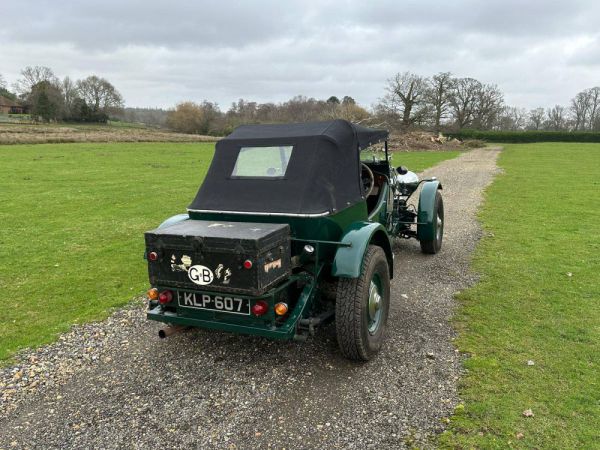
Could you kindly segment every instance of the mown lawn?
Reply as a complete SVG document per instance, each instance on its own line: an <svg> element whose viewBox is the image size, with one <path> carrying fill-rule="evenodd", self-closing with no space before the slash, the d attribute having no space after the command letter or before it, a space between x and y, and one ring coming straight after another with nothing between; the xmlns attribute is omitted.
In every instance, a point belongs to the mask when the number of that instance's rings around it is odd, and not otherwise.
<svg viewBox="0 0 600 450"><path fill-rule="evenodd" d="M456 157L462 152L458 151L421 151L417 152L397 152L393 153L393 164L397 166L402 165L414 172L419 172L425 169L433 166L445 160Z"/></svg>
<svg viewBox="0 0 600 450"><path fill-rule="evenodd" d="M0 359L7 358L16 349L50 341L72 324L103 317L110 307L122 305L144 290L145 268L143 262L143 231L154 227L169 215L184 212L207 169L213 150L213 144L53 144L0 146L0 163L4 174L0 181L0 287L5 297L6 306L0 316Z"/></svg>
<svg viewBox="0 0 600 450"><path fill-rule="evenodd" d="M79 143L0 146L0 166L4 175L0 178L0 286L5 307L0 316L0 360L7 359L18 349L50 342L73 324L105 317L111 307L123 305L146 290L147 280L146 266L142 258L144 249L143 232L154 227L171 215L183 212L194 196L211 160L214 143ZM429 152L422 153L402 153L399 162L415 170L421 170L444 159L456 156L456 152Z"/></svg>
<svg viewBox="0 0 600 450"><path fill-rule="evenodd" d="M457 344L461 350L470 354L460 392L465 405L460 405L452 421L451 431L442 434L440 446L454 448L554 448L559 449L600 448L600 144L546 144L507 145L498 162L504 171L487 191L485 204L480 215L486 234L476 253L473 268L483 275L479 284L459 295L460 309L456 320L460 334ZM531 409L534 417L525 417L522 412Z"/></svg>

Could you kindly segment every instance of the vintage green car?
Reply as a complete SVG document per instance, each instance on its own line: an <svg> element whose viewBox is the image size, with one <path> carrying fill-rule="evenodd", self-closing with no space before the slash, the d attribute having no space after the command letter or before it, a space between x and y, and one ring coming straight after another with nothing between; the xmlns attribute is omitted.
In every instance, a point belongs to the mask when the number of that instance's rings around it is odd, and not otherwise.
<svg viewBox="0 0 600 450"><path fill-rule="evenodd" d="M320 326L334 320L340 349L347 358L368 361L378 352L382 344L390 307L390 280L394 273L393 238L417 238L424 253L437 253L442 245L444 214L440 182L434 178L420 181L413 172L391 166L387 146L388 132L356 125L343 120L310 123L242 126L216 144L216 151L207 175L187 213L172 217L145 236L150 285L148 319L170 324L158 334L165 337L185 327L198 327L273 338L303 340ZM417 208L410 205L407 200L421 186ZM366 150L367 160L361 161L361 150Z"/></svg>

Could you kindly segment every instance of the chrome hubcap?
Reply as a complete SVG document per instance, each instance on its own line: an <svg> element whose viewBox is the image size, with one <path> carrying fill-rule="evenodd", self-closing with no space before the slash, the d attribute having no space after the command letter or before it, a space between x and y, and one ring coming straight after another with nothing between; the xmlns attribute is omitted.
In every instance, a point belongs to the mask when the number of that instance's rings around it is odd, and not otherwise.
<svg viewBox="0 0 600 450"><path fill-rule="evenodd" d="M441 218L438 213L437 217L437 221L436 238L439 241L441 239L443 231L443 222Z"/></svg>
<svg viewBox="0 0 600 450"><path fill-rule="evenodd" d="M370 284L369 290L368 313L368 330L370 334L375 334L379 326L380 322L382 313L382 297L379 289L376 283L372 280Z"/></svg>

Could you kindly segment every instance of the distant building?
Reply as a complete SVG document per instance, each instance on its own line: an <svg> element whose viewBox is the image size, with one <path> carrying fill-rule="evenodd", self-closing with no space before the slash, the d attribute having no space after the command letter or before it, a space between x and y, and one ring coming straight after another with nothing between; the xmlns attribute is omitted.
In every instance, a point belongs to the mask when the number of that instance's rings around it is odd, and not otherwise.
<svg viewBox="0 0 600 450"><path fill-rule="evenodd" d="M21 114L25 113L25 107L16 100L12 100L6 97L0 95L0 114Z"/></svg>

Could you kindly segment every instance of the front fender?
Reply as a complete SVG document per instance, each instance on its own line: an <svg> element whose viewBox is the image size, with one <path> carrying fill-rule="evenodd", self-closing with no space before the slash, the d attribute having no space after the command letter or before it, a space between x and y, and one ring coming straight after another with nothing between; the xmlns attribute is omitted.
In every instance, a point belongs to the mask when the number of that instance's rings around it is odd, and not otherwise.
<svg viewBox="0 0 600 450"><path fill-rule="evenodd" d="M369 244L377 245L383 248L386 255L390 272L390 279L393 275L393 257L391 241L386 230L380 223L364 222L354 222L345 232L342 238L342 243L348 245L339 247L336 252L331 273L333 277L352 278L360 277L362 264L366 250Z"/></svg>
<svg viewBox="0 0 600 450"><path fill-rule="evenodd" d="M424 183L419 197L417 223L418 221L417 232L417 239L420 240L429 241L435 239L435 230L433 225L436 194L438 190L443 188L439 180L432 180Z"/></svg>

